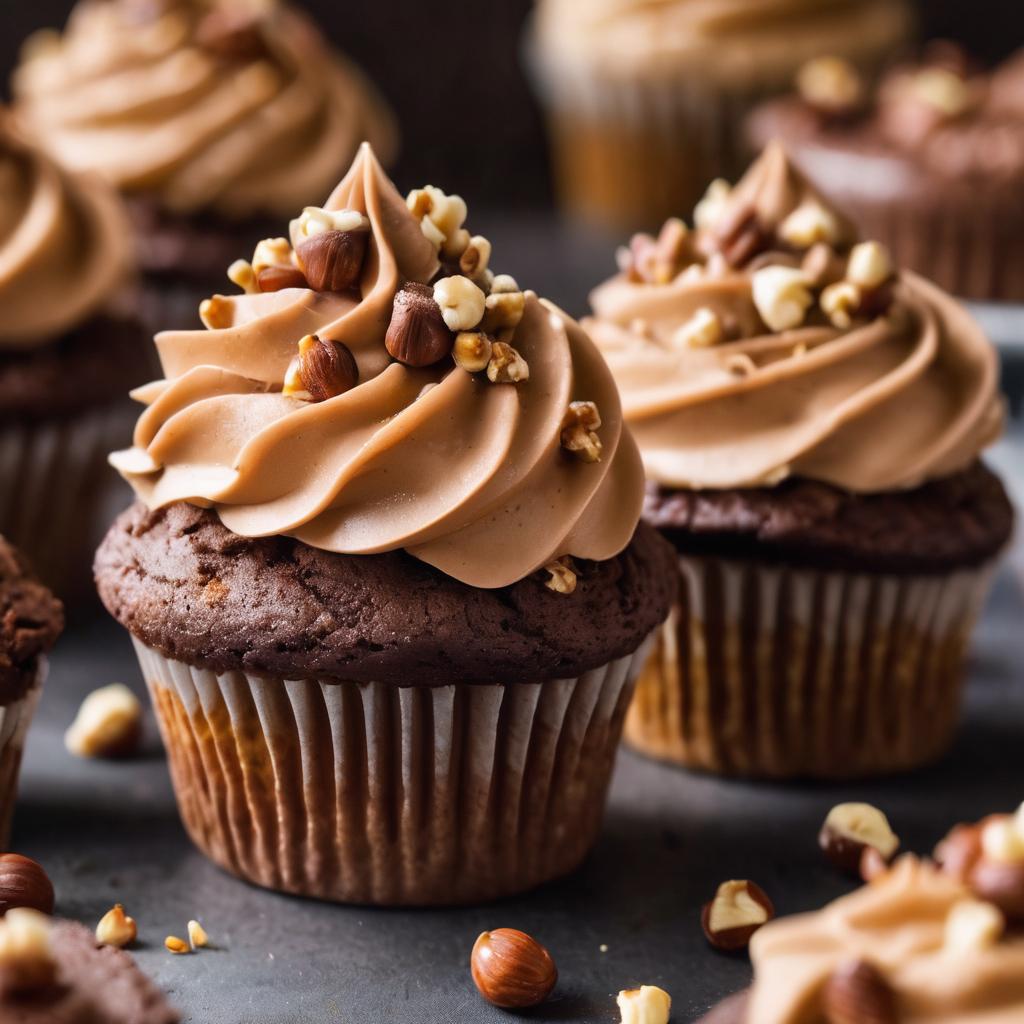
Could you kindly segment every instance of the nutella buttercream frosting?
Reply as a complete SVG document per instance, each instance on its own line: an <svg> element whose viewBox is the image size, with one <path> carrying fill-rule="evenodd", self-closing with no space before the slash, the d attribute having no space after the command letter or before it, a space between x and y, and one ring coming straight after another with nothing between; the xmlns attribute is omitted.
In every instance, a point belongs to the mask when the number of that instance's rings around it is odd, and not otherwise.
<svg viewBox="0 0 1024 1024"><path fill-rule="evenodd" d="M363 140L369 139L386 158L394 151L395 135L392 118L373 88L353 65L330 49L306 18L284 3L269 0L83 0L75 8L64 32L32 37L13 81L20 115L65 165L99 172L125 192L154 198L164 209L184 215L209 210L228 218L287 213L311 198L320 199L331 189Z"/></svg>
<svg viewBox="0 0 1024 1024"><path fill-rule="evenodd" d="M583 322L609 363L621 390L624 414L639 443L649 479L666 488L711 489L771 486L791 477L815 480L861 494L913 488L969 467L1000 432L1003 419L996 352L962 306L922 278L894 267L883 245L857 241L854 230L793 167L782 147L772 144L733 190L717 181L697 209L695 231L678 221L668 222L658 239L638 235L622 256L622 272L592 293L593 317Z"/></svg>
<svg viewBox="0 0 1024 1024"><path fill-rule="evenodd" d="M201 307L207 330L165 332L156 339L165 378L136 394L148 407L137 423L133 448L112 459L150 509L185 501L213 508L228 529L242 536L288 535L327 551L360 554L403 549L464 583L487 588L504 586L552 564L553 590L565 581L558 558L607 559L625 548L634 532L642 499L642 469L635 444L623 426L618 394L604 361L585 333L561 311L490 269L490 243L464 229L465 203L429 186L402 199L366 145L324 209L309 208L291 224L290 239L268 239L230 271L244 293L215 296Z"/></svg>

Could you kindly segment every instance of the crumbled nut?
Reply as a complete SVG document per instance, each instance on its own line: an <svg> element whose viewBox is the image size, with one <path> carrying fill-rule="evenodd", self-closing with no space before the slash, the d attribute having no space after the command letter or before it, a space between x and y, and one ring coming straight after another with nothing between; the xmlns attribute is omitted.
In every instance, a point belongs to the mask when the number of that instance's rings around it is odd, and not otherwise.
<svg viewBox="0 0 1024 1024"><path fill-rule="evenodd" d="M416 189L409 192L406 200L407 206L414 218L421 220L425 217L432 207L432 201L430 196L425 189Z"/></svg>
<svg viewBox="0 0 1024 1024"><path fill-rule="evenodd" d="M254 293L258 290L256 275L253 267L247 260L237 259L229 267L227 273L229 279L246 293Z"/></svg>
<svg viewBox="0 0 1024 1024"><path fill-rule="evenodd" d="M893 263L888 249L877 241L868 241L854 245L849 257L846 276L849 281L866 290L877 289L893 275Z"/></svg>
<svg viewBox="0 0 1024 1024"><path fill-rule="evenodd" d="M75 719L65 735L65 744L69 752L81 757L97 758L125 756L135 752L141 739L142 721L142 709L139 700L129 688L122 684L116 683L96 690L89 694L80 707Z"/></svg>
<svg viewBox="0 0 1024 1024"><path fill-rule="evenodd" d="M709 308L701 307L694 314L675 331L672 338L673 344L685 348L703 348L715 346L724 339L724 334L722 322L716 312Z"/></svg>
<svg viewBox="0 0 1024 1024"><path fill-rule="evenodd" d="M570 405L563 419L560 440L561 446L583 461L591 463L600 461L603 445L596 432L601 427L601 418L596 404L590 401L573 401Z"/></svg>
<svg viewBox="0 0 1024 1024"><path fill-rule="evenodd" d="M408 282L397 292L393 301L392 316L385 337L385 347L391 356L405 365L416 367L432 365L451 353L453 348L453 337L444 320L442 312L435 298L435 291L430 286L415 282Z"/></svg>
<svg viewBox="0 0 1024 1024"><path fill-rule="evenodd" d="M545 581L545 586L549 589L561 594L570 594L575 591L577 584L577 576L570 558L564 557L552 561L545 566L545 570L549 575L549 579Z"/></svg>
<svg viewBox="0 0 1024 1024"><path fill-rule="evenodd" d="M644 985L636 989L620 991L617 997L617 1004L620 1014L621 1024L668 1024L671 1008L671 999L667 992L658 987Z"/></svg>
<svg viewBox="0 0 1024 1024"><path fill-rule="evenodd" d="M215 330L230 327L233 320L233 309L231 303L221 296L217 295L202 301L199 308L199 314L202 321L207 328Z"/></svg>
<svg viewBox="0 0 1024 1024"><path fill-rule="evenodd" d="M963 899L954 904L946 918L944 947L947 951L958 954L966 954L996 945L1005 931L1006 921L1000 910L993 904L979 900Z"/></svg>
<svg viewBox="0 0 1024 1024"><path fill-rule="evenodd" d="M732 186L724 179L719 178L712 181L701 200L697 204L694 210L694 224L700 230L713 230L725 211L732 192Z"/></svg>
<svg viewBox="0 0 1024 1024"><path fill-rule="evenodd" d="M872 847L878 851L886 862L891 861L899 847L899 840L893 831L885 814L874 806L864 803L842 803L831 809L819 833L819 845L828 860L835 866L852 874L858 874L863 853L866 847Z"/></svg>
<svg viewBox="0 0 1024 1024"><path fill-rule="evenodd" d="M493 383L521 383L529 379L529 368L525 359L510 345L504 342L495 341L492 345L492 354L487 366L487 377Z"/></svg>
<svg viewBox="0 0 1024 1024"><path fill-rule="evenodd" d="M487 368L492 352L492 340L482 332L461 332L456 336L452 352L456 365L470 373L480 372Z"/></svg>
<svg viewBox="0 0 1024 1024"><path fill-rule="evenodd" d="M854 317L860 308L862 300L862 294L858 286L848 281L841 281L830 285L824 289L820 297L820 306L832 325L840 329L845 329L850 327Z"/></svg>
<svg viewBox="0 0 1024 1024"><path fill-rule="evenodd" d="M420 221L421 230L424 235L435 247L439 253L446 240L445 236L429 218L425 217Z"/></svg>
<svg viewBox="0 0 1024 1024"><path fill-rule="evenodd" d="M819 289L843 279L845 272L845 263L832 247L823 243L819 243L812 246L803 257L800 267L808 286L814 289Z"/></svg>
<svg viewBox="0 0 1024 1024"><path fill-rule="evenodd" d="M714 899L705 904L702 911L701 923L708 942L716 949L730 951L745 948L756 931L775 916L774 905L762 888L748 880L732 880L723 883L719 886Z"/></svg>
<svg viewBox="0 0 1024 1024"><path fill-rule="evenodd" d="M318 403L338 396L352 389L358 383L359 371L356 361L349 348L340 342L320 338L316 335L307 335L298 342L298 354L289 367L282 394Z"/></svg>
<svg viewBox="0 0 1024 1024"><path fill-rule="evenodd" d="M757 211L751 203L729 205L717 221L713 230L702 239L704 252L711 246L711 251L720 253L728 267L733 268L745 266L757 255L765 250L772 241L771 236L760 224Z"/></svg>
<svg viewBox="0 0 1024 1024"><path fill-rule="evenodd" d="M9 910L0 921L0 964L5 970L5 982L12 991L25 992L51 985L55 978L56 966L51 943L51 919L35 909L20 907Z"/></svg>
<svg viewBox="0 0 1024 1024"><path fill-rule="evenodd" d="M755 271L752 277L753 301L763 321L773 331L779 332L794 328L803 323L807 311L813 302L813 297L800 270L781 266L769 266Z"/></svg>
<svg viewBox="0 0 1024 1024"><path fill-rule="evenodd" d="M676 277L679 272L689 261L689 230L684 222L679 218L669 218L662 226L655 245L655 270L657 283L667 283Z"/></svg>
<svg viewBox="0 0 1024 1024"><path fill-rule="evenodd" d="M965 112L971 106L972 100L971 92L963 78L958 74L943 67L929 67L919 71L913 76L912 87L915 97L945 117L954 118Z"/></svg>
<svg viewBox="0 0 1024 1024"><path fill-rule="evenodd" d="M424 188L410 192L407 198L407 207L420 221L421 229L427 238L450 259L458 259L470 240L468 234L461 231L468 212L465 201L458 195L447 195L441 190L429 185Z"/></svg>
<svg viewBox="0 0 1024 1024"><path fill-rule="evenodd" d="M317 207L307 206L303 210L299 218L292 222L292 239L294 243L304 238L309 238L319 233L336 231L344 232L369 231L370 222L367 216L356 210L347 209L337 210L328 210Z"/></svg>
<svg viewBox="0 0 1024 1024"><path fill-rule="evenodd" d="M492 281L490 290L491 294L499 294L516 292L520 291L519 287L515 279L511 275L505 274L495 275Z"/></svg>
<svg viewBox="0 0 1024 1024"><path fill-rule="evenodd" d="M97 941L102 944L122 948L135 941L137 937L137 926L135 920L125 914L123 907L119 902L101 918L97 926L95 933Z"/></svg>
<svg viewBox="0 0 1024 1024"><path fill-rule="evenodd" d="M1015 865L1024 864L1024 837L1016 825L1014 818L1007 815L991 818L983 827L981 833L981 847L985 857L998 863Z"/></svg>
<svg viewBox="0 0 1024 1024"><path fill-rule="evenodd" d="M846 60L829 55L810 60L799 70L796 82L798 91L805 102L824 114L839 116L855 111L862 105L864 98L864 84L856 68Z"/></svg>
<svg viewBox="0 0 1024 1024"><path fill-rule="evenodd" d="M251 263L254 271L257 275L263 270L269 267L289 267L294 265L294 252L288 240L282 237L264 239L257 243Z"/></svg>
<svg viewBox="0 0 1024 1024"><path fill-rule="evenodd" d="M492 247L490 242L482 236L477 235L470 238L467 246L459 258L459 268L463 275L475 281L481 277L487 269L492 252Z"/></svg>
<svg viewBox="0 0 1024 1024"><path fill-rule="evenodd" d="M433 291L435 301L441 310L443 319L450 330L455 331L471 330L479 325L484 315L486 298L481 289L468 278L460 275L441 278L434 286Z"/></svg>
<svg viewBox="0 0 1024 1024"><path fill-rule="evenodd" d="M206 947L209 941L207 933L200 923L197 920L193 919L188 922L188 933L190 945L195 949Z"/></svg>
<svg viewBox="0 0 1024 1024"><path fill-rule="evenodd" d="M898 1024L899 1018L895 993L886 978L876 966L864 960L852 959L840 964L827 979L822 990L822 1010L827 1024Z"/></svg>
<svg viewBox="0 0 1024 1024"><path fill-rule="evenodd" d="M841 233L839 221L833 213L815 200L808 200L793 210L785 219L779 227L779 236L787 243L797 248L805 249L821 242L835 245L840 239Z"/></svg>
<svg viewBox="0 0 1024 1024"><path fill-rule="evenodd" d="M485 298L485 310L481 324L482 329L504 341L509 341L524 314L526 297L522 291L492 293Z"/></svg>
<svg viewBox="0 0 1024 1024"><path fill-rule="evenodd" d="M459 261L471 242L471 237L465 228L458 228L442 242L441 253L447 261Z"/></svg>
<svg viewBox="0 0 1024 1024"><path fill-rule="evenodd" d="M257 276L257 287L260 292L274 292L289 288L308 288L309 284L302 270L294 266L272 266L261 269Z"/></svg>
<svg viewBox="0 0 1024 1024"><path fill-rule="evenodd" d="M165 948L173 954L178 955L186 954L191 952L191 948L187 942L176 936L167 936L164 941Z"/></svg>

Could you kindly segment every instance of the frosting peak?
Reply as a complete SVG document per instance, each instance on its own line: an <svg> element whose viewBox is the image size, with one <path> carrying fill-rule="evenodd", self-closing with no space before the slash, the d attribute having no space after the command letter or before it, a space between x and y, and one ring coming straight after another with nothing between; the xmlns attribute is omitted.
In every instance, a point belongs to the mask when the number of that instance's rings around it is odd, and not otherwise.
<svg viewBox="0 0 1024 1024"><path fill-rule="evenodd" d="M773 143L734 189L717 182L694 213L698 228L691 232L679 221L669 222L657 240L638 235L624 255L624 271L592 293L595 316L583 323L606 356L622 392L624 412L638 440L649 477L667 487L714 488L768 486L794 475L818 480L860 493L909 488L967 467L1001 431L1003 411L997 388L997 356L979 328L956 302L917 276L896 271L878 243L855 244L854 230L798 173L781 147Z"/></svg>
<svg viewBox="0 0 1024 1024"><path fill-rule="evenodd" d="M216 296L202 307L207 331L164 332L156 340L166 379L137 393L148 406L137 424L133 449L112 459L151 509L181 500L212 505L228 528L243 536L286 534L325 550L359 554L402 548L459 580L480 587L503 587L565 556L605 559L625 548L639 519L643 473L635 446L623 427L618 395L607 368L589 339L566 315L488 268L490 244L462 228L465 204L432 188L401 198L367 145L322 211L309 211L293 225L294 254L285 239L262 242L252 262L231 269L251 289L243 295ZM351 287L335 291L310 288L315 256L365 230L365 256ZM355 364L355 384L341 382L323 402L297 397L311 380L302 359L316 352L309 338L336 346ZM576 402L595 403L599 461L577 456L564 435ZM299 286L260 292L267 252L278 252ZM426 325L432 340L447 337L446 353L424 365L397 342L422 345ZM473 363L462 354L469 341L490 357ZM514 359L526 376L509 373ZM411 302L419 319L405 320Z"/></svg>

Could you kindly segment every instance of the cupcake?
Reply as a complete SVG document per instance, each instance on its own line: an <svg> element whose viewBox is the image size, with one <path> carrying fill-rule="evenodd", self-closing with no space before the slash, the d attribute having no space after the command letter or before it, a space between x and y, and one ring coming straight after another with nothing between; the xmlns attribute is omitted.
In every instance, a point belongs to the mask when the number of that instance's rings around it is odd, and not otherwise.
<svg viewBox="0 0 1024 1024"><path fill-rule="evenodd" d="M0 536L0 849L6 846L14 805L19 771L25 738L46 674L46 656L63 628L63 610L59 601L31 575L22 556Z"/></svg>
<svg viewBox="0 0 1024 1024"><path fill-rule="evenodd" d="M643 499L642 467L608 370L589 338L565 314L490 269L491 244L465 230L466 203L429 186L402 199L367 146L323 208L307 208L292 222L281 291L215 296L202 307L208 331L163 332L156 340L166 378L137 392L146 405L131 449L112 457L141 500L115 523L97 554L96 577L104 604L133 637L166 745L182 818L195 843L227 870L266 887L328 899L384 905L479 902L528 888L574 869L595 839L625 711L652 635L671 605L672 550L647 526L637 526Z"/></svg>
<svg viewBox="0 0 1024 1024"><path fill-rule="evenodd" d="M194 326L197 301L221 285L226 265L304 203L322 201L350 163L360 142L369 138L386 158L395 150L395 132L390 114L363 75L330 47L301 13L277 0L79 0L62 36L50 31L30 38L13 82L20 115L66 166L100 172L127 197L135 223L141 264L154 283L150 295L160 326Z"/></svg>
<svg viewBox="0 0 1024 1024"><path fill-rule="evenodd" d="M910 769L944 752L956 723L966 649L995 561L1011 534L1013 512L999 481L978 459L1004 422L996 352L964 309L932 284L894 266L883 245L857 241L852 228L796 171L781 147L772 145L733 190L720 181L698 207L692 232L680 219L667 222L657 239L638 235L621 255L622 272L592 293L594 317L583 323L608 360L622 392L624 414L640 446L649 482L644 515L678 550L679 599L639 685L625 730L635 748L670 761L732 776L848 778Z"/></svg>
<svg viewBox="0 0 1024 1024"><path fill-rule="evenodd" d="M708 179L739 171L734 125L757 100L786 90L800 64L823 53L837 53L867 70L875 67L905 41L913 24L909 5L900 0L733 0L724 3L696 0L539 0L528 42L528 56L542 101L548 110L556 179L564 208L574 216L616 228L649 227L694 203Z"/></svg>
<svg viewBox="0 0 1024 1024"><path fill-rule="evenodd" d="M131 274L130 224L115 194L99 179L65 172L20 137L7 114L0 111L0 414L0 532L22 548L48 584L62 591L88 581L92 552L113 512L126 502L121 484L105 465L106 451L131 436L131 407L123 398L124 390L152 376L152 365L136 310Z"/></svg>
<svg viewBox="0 0 1024 1024"><path fill-rule="evenodd" d="M138 967L133 958L122 950L99 944L91 931L76 922L52 919L31 909L12 909L0 921L0 1020L14 1024L176 1024L182 1019L153 982Z"/></svg>
<svg viewBox="0 0 1024 1024"><path fill-rule="evenodd" d="M763 104L750 118L745 129L752 146L759 149L772 138L784 141L794 160L828 198L854 217L863 231L888 245L899 263L937 282L943 289L971 299L1024 302L1024 50L990 73L978 72L960 51L948 44L932 44L918 63L895 68L872 88L841 60L815 60L801 71L797 94Z"/></svg>
<svg viewBox="0 0 1024 1024"><path fill-rule="evenodd" d="M1006 930L1006 922L999 910L929 864L907 855L869 884L819 911L770 922L754 935L750 948L755 976L751 989L726 1001L701 1020L703 1024L809 1024L880 1021L896 1024L1009 1024L1024 1018L1024 936Z"/></svg>

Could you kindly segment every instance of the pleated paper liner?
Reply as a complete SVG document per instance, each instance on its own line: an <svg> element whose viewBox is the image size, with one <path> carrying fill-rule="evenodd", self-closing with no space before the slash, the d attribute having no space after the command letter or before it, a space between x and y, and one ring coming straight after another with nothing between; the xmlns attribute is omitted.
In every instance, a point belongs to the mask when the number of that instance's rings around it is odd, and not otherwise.
<svg viewBox="0 0 1024 1024"><path fill-rule="evenodd" d="M0 850L6 849L16 797L19 773L26 735L40 695L47 668L47 661L41 657L36 679L26 693L20 698L0 707Z"/></svg>
<svg viewBox="0 0 1024 1024"><path fill-rule="evenodd" d="M949 747L958 718L969 637L989 589L993 566L936 576L868 575L793 569L703 557L680 556L681 598L658 636L654 653L641 675L625 728L626 743L644 754L682 765L728 776L847 779L906 771L935 759Z"/></svg>
<svg viewBox="0 0 1024 1024"><path fill-rule="evenodd" d="M165 658L136 640L136 648L166 746L181 816L195 844L217 863L243 879L270 888L334 901L396 905L460 904L486 901L528 889L572 871L587 853L598 833L615 754L635 679L650 650L651 638L635 653L576 678L510 685L458 683L436 687L268 678L237 672L218 674Z"/></svg>

